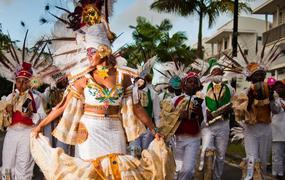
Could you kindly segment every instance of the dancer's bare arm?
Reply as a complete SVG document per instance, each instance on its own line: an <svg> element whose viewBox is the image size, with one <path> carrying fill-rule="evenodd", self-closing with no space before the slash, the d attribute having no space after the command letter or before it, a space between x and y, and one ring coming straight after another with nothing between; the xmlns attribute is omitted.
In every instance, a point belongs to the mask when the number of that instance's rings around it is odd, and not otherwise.
<svg viewBox="0 0 285 180"><path fill-rule="evenodd" d="M148 127L158 140L161 136L162 137L155 129L155 128L154 124L149 116L145 110L141 105L142 104L138 103L133 105L133 109L134 113L143 124ZM124 83L124 87L127 87L131 85L131 80L129 76L125 76Z"/></svg>
<svg viewBox="0 0 285 180"><path fill-rule="evenodd" d="M44 127L50 123L55 120L60 116L63 114L64 110L67 106L73 95L71 94L73 93L69 93L63 100L61 103L60 103L50 112L46 118L41 121L37 127L33 129L33 132L36 137L38 136L38 133L40 133ZM83 78L76 81L73 86L74 86L79 93L82 93L83 90L85 85L86 85L86 80L87 79Z"/></svg>

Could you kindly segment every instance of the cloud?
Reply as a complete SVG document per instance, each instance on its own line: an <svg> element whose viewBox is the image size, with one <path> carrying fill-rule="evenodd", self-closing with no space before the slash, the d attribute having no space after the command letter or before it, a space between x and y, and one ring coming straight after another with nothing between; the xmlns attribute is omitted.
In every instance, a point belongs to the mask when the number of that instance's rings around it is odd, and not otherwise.
<svg viewBox="0 0 285 180"><path fill-rule="evenodd" d="M1 0L1 3L5 4L3 5L8 5L14 2L16 0Z"/></svg>
<svg viewBox="0 0 285 180"><path fill-rule="evenodd" d="M129 43L132 39L131 37L132 29L129 28L129 25L136 25L136 19L138 16L142 16L147 18L150 22L154 24L158 24L164 19L169 19L173 24L180 17L174 14L164 13L155 11L150 9L150 6L153 1L154 0L137 0L131 5L127 7L122 13L118 14L116 14L112 17L110 22L111 28L117 34L124 33L114 44L114 48L116 49L126 43Z"/></svg>
<svg viewBox="0 0 285 180"><path fill-rule="evenodd" d="M157 11L153 10L150 9L150 6L153 1L151 0L143 0L145 1L139 0L137 0L123 12L119 14L112 18L111 23L113 26L119 30L124 29L128 26L131 25L135 25L136 23L136 17L141 16L145 17L153 23L155 24L159 23L164 19L166 18L172 21L174 21L178 16L172 14L162 13L158 13Z"/></svg>

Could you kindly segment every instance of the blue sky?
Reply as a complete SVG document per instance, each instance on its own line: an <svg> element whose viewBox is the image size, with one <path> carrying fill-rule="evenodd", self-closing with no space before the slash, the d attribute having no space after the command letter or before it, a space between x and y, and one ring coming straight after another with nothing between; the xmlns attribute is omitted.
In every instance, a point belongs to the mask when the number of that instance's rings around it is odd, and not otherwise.
<svg viewBox="0 0 285 180"><path fill-rule="evenodd" d="M2 25L2 29L5 33L9 32L10 36L14 39L22 40L26 29L20 25L20 21L24 21L26 23L26 27L30 30L29 37L29 45L30 45L44 34L50 34L53 25L54 19L46 14L44 7L47 3L56 2L58 6L69 7L71 6L64 1L68 0L0 0L0 22ZM194 16L184 17L180 17L174 14L158 13L149 9L149 6L154 0L117 0L114 7L114 12L110 22L111 30L118 34L125 33L113 44L115 50L124 44L132 41L131 33L132 31L129 27L129 25L136 25L135 20L137 16L145 16L152 22L157 24L165 18L170 19L173 24L173 28L172 32L181 31L185 32L189 39L189 44L193 44L197 41L198 21L198 17ZM216 29L231 19L231 15L225 15L220 16L212 29L208 29L207 23L207 19L205 19L203 27L203 37L209 37L215 33ZM47 16L51 23L43 25L40 25L39 20L40 16ZM251 3L252 8L256 7L266 0L254 0L256 1ZM264 19L264 16L255 16L253 17ZM55 13L60 13L54 9L50 9Z"/></svg>

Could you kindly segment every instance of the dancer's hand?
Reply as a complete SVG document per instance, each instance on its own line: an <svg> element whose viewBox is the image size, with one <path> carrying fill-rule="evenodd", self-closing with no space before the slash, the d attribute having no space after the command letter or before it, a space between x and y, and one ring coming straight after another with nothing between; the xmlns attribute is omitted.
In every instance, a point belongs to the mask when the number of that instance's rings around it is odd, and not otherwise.
<svg viewBox="0 0 285 180"><path fill-rule="evenodd" d="M188 119L189 112L187 111L182 111L180 114L180 119Z"/></svg>
<svg viewBox="0 0 285 180"><path fill-rule="evenodd" d="M13 106L14 105L10 104L6 106L6 109L7 113L12 113L13 111Z"/></svg>
<svg viewBox="0 0 285 180"><path fill-rule="evenodd" d="M32 129L32 135L33 137L37 138L39 133L42 132L42 127L40 127L39 125L37 126L36 127Z"/></svg>
<svg viewBox="0 0 285 180"><path fill-rule="evenodd" d="M158 133L154 133L156 134L154 135L156 140L159 140L164 138L165 137L161 134L157 132Z"/></svg>

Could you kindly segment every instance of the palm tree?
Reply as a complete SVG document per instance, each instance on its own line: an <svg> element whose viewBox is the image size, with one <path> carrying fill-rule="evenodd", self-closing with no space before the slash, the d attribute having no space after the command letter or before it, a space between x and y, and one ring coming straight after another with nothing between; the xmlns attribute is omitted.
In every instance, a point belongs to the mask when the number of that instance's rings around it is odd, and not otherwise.
<svg viewBox="0 0 285 180"><path fill-rule="evenodd" d="M2 32L2 27L0 22L0 50L4 50L8 48L8 43L9 45L10 40L9 36L5 34Z"/></svg>
<svg viewBox="0 0 285 180"><path fill-rule="evenodd" d="M198 40L197 55L199 58L203 58L202 43L202 32L203 18L207 16L209 20L208 25L209 23L209 28L211 28L215 22L217 17L222 13L226 13L231 12L233 13L234 9L234 0L157 0L151 4L151 9L154 9L160 11L169 12L173 12L178 14L182 16L187 16L191 15L196 14L199 16L199 21ZM245 3L239 3L239 11L251 12L252 11L250 7Z"/></svg>
<svg viewBox="0 0 285 180"><path fill-rule="evenodd" d="M4 78L0 76L0 97L4 96L2 95L6 95L7 96L10 92L11 94L12 87L12 83ZM1 22L0 25L0 55L2 52L1 50L7 50L9 42L10 42L10 39L7 35L3 34L1 26ZM0 60L1 62L1 58Z"/></svg>
<svg viewBox="0 0 285 180"><path fill-rule="evenodd" d="M177 32L170 36L169 32L172 28L172 25L169 20L165 19L158 25L152 25L146 18L142 17L137 17L137 26L129 26L134 30L132 34L133 35L134 43L130 44L126 47L121 50L121 54L128 60L128 64L133 67L137 64L141 64L145 62L154 56L157 56L158 60L162 62L173 61L179 61L185 64L188 64L192 62L194 58L194 54L190 47L184 43L188 40L186 36L183 32Z"/></svg>

